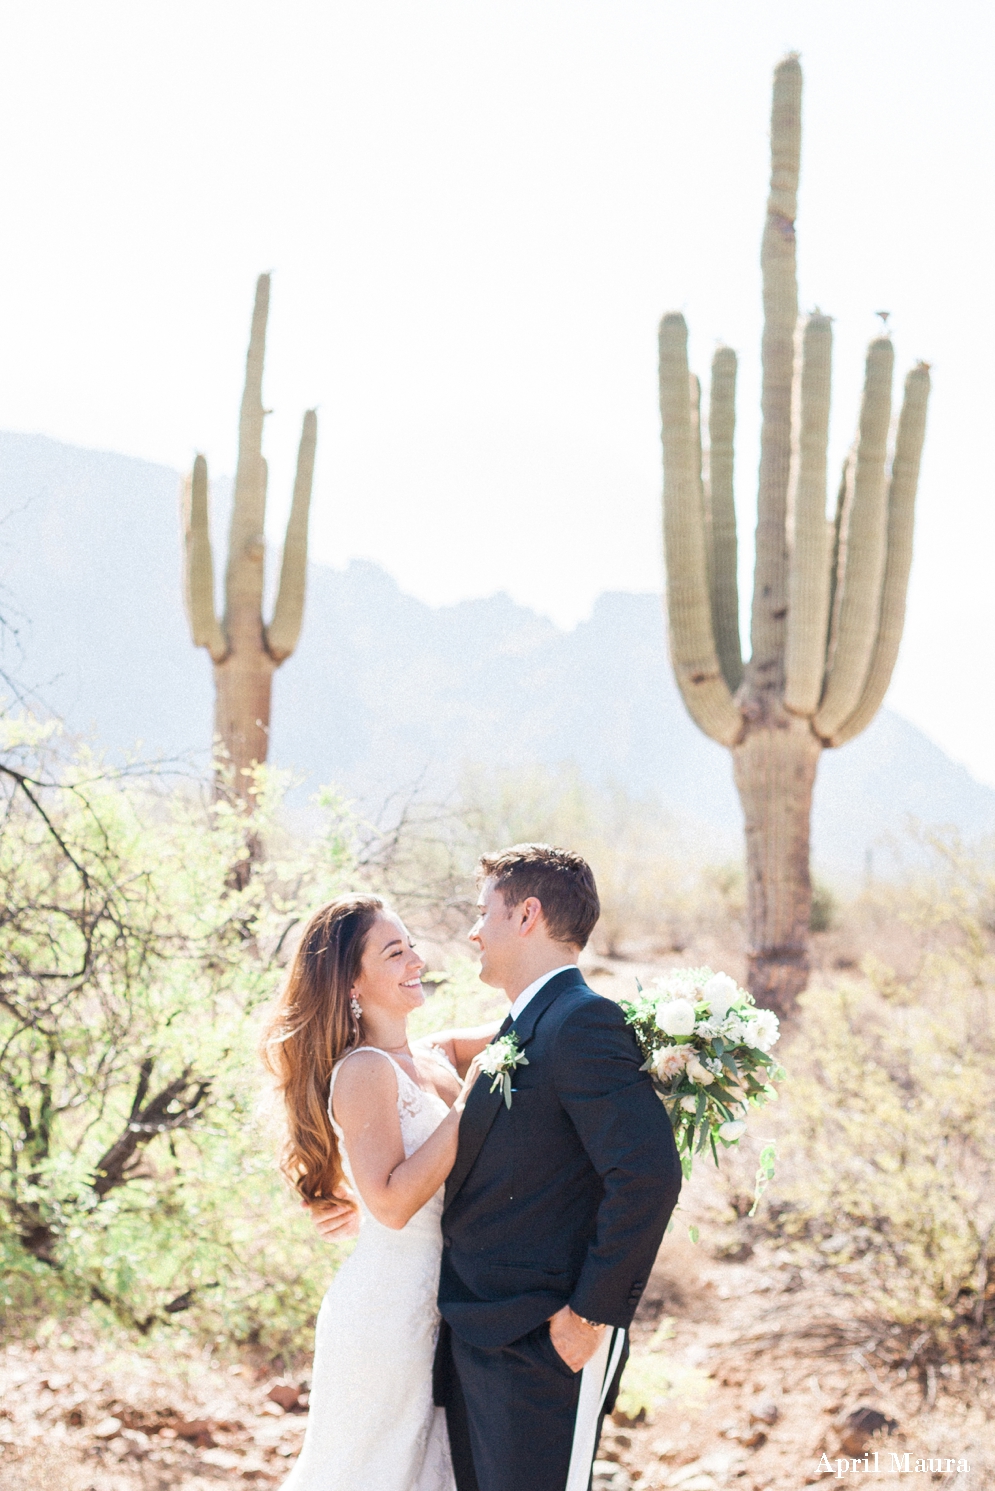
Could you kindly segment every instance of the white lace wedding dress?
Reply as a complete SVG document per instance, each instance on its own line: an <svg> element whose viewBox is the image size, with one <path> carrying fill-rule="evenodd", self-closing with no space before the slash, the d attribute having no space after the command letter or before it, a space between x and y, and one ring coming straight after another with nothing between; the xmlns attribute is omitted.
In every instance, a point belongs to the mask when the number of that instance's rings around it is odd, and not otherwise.
<svg viewBox="0 0 995 1491"><path fill-rule="evenodd" d="M432 1403L432 1366L439 1319L436 1300L440 1266L442 1187L399 1231L380 1224L361 1202L362 1222L359 1241L328 1289L318 1314L308 1423L302 1452L281 1491L455 1491L444 1412ZM410 1156L431 1134L449 1110L436 1094L423 1091L388 1053L362 1046L346 1054L333 1069L329 1099L330 1118L335 1079L344 1061L368 1052L391 1062L397 1076L397 1104L405 1155ZM332 1119L347 1176L353 1181L341 1130Z"/></svg>

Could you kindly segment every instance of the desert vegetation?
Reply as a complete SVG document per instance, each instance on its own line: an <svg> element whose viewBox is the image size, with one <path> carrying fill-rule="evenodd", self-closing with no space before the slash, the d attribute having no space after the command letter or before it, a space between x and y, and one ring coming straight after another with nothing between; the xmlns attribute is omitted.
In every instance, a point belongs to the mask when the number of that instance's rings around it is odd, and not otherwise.
<svg viewBox="0 0 995 1491"><path fill-rule="evenodd" d="M315 832L295 833L281 804L287 780L258 768L248 810L187 775L107 762L27 718L5 723L0 1107L3 1376L0 1485L104 1487L205 1487L225 1478L277 1484L303 1428L312 1319L341 1254L320 1241L276 1172L279 1126L256 1056L259 1024L307 910L345 885L375 885L395 898L428 953L434 991L418 1017L421 1031L495 1012L501 998L479 984L463 942L472 900L472 863L482 848L524 836L568 839L589 854L605 893L605 917L584 963L591 983L616 998L656 970L702 961L745 975L749 922L742 873L694 854L680 823L617 791L591 789L571 769L491 775L468 767L460 789L443 805L414 796L380 825L365 822L329 788ZM766 1110L723 1173L695 1172L636 1324L633 1361L599 1469L599 1487L678 1485L698 1474L711 1486L796 1487L826 1448L958 1437L982 1464L992 1385L995 1100L991 1091L995 957L995 850L939 836L918 845L921 866L903 882L822 896L811 982L779 1054L790 1072L777 1105ZM759 1145L776 1139L777 1171L755 1216L748 1217ZM231 872L264 840L268 857L243 878Z"/></svg>

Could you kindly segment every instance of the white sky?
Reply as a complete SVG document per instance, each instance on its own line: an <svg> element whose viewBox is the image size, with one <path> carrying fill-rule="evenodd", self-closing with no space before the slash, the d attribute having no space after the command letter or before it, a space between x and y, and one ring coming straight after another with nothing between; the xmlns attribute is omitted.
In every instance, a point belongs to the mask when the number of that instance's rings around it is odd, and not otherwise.
<svg viewBox="0 0 995 1491"><path fill-rule="evenodd" d="M0 0L0 424L183 466L202 448L216 474L233 470L238 402L255 274L274 270L266 386L273 536L287 507L302 409L318 404L320 424L313 532L315 557L340 566L352 555L376 559L410 591L435 604L501 590L571 625L603 590L661 587L655 326L663 309L684 308L700 373L720 337L741 352L737 460L745 591L749 592L758 426L759 244L766 190L770 72L784 50L800 50L805 76L802 192L799 221L801 300L837 317L832 467L836 468L854 426L864 350L879 308L892 311L899 377L920 356L935 368L909 624L890 701L984 779L995 783L995 495L986 438L993 412L993 10L977 0L522 0L172 0L162 3Z"/></svg>

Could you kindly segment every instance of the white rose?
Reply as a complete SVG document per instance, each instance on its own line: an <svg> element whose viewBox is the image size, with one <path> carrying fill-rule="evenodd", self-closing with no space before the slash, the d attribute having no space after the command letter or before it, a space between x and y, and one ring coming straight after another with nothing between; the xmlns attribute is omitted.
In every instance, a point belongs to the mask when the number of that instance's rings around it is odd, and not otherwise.
<svg viewBox="0 0 995 1491"><path fill-rule="evenodd" d="M687 1074L691 1080L702 1086L709 1086L714 1080L714 1076L701 1063L696 1056L687 1063Z"/></svg>
<svg viewBox="0 0 995 1491"><path fill-rule="evenodd" d="M740 991L734 980L728 974L716 973L708 980L700 991L700 998L707 1003L714 1018L721 1021L730 1009L740 999Z"/></svg>
<svg viewBox="0 0 995 1491"><path fill-rule="evenodd" d="M685 1112L692 1113L696 1112L697 1102L693 1096L685 1096L680 1101L680 1106Z"/></svg>
<svg viewBox="0 0 995 1491"><path fill-rule="evenodd" d="M746 1125L744 1121L740 1120L731 1120L720 1125L717 1132L719 1137L728 1142L734 1142L738 1140L746 1130Z"/></svg>
<svg viewBox="0 0 995 1491"><path fill-rule="evenodd" d="M694 1006L687 999L676 999L669 1002L661 1002L656 1008L656 1023L663 1032L671 1036L689 1035L694 1032L695 1014Z"/></svg>

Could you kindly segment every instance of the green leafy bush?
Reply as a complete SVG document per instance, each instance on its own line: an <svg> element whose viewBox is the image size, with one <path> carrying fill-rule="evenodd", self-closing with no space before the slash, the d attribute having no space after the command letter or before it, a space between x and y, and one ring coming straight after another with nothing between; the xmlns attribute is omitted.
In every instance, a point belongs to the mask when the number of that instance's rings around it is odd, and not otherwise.
<svg viewBox="0 0 995 1491"><path fill-rule="evenodd" d="M356 880L353 824L340 803L327 807L324 831L303 847L288 840L277 824L281 779L260 773L251 819L197 786L135 769L113 770L86 752L63 749L52 733L24 720L4 723L0 767L3 808L0 855L0 1253L4 1265L0 1309L61 1311L90 1302L141 1333L171 1322L283 1348L294 1343L312 1316L335 1261L280 1182L275 1166L276 1116L265 1104L257 1051L260 1009L275 992L293 928L318 904ZM247 878L237 870L260 838L268 844L267 862Z"/></svg>

